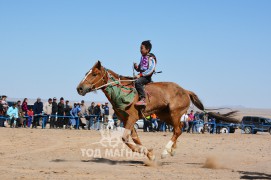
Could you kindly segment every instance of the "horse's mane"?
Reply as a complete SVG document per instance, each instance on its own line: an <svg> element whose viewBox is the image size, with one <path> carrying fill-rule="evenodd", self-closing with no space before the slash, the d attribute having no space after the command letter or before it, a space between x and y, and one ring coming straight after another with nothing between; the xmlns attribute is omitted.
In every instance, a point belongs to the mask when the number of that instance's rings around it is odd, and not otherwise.
<svg viewBox="0 0 271 180"><path fill-rule="evenodd" d="M119 75L120 78L124 78L130 80L134 80L135 78L131 76L127 76Z"/></svg>
<svg viewBox="0 0 271 180"><path fill-rule="evenodd" d="M135 78L131 76L126 76L120 75L111 70L106 68L107 70L108 71L112 74L118 78L123 79L125 79L128 80L126 79L130 80L134 80Z"/></svg>

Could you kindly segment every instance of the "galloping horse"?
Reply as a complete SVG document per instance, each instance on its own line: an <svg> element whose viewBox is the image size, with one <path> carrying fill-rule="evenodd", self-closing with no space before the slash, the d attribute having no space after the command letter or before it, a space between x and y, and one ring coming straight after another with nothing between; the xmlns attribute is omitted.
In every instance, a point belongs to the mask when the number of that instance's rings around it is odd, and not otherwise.
<svg viewBox="0 0 271 180"><path fill-rule="evenodd" d="M203 105L195 93L184 89L175 83L171 82L162 82L150 83L145 86L145 89L148 95L146 102L147 104L143 110L135 106L135 104L138 100L138 96L137 93L133 101L125 110L125 116L121 109L114 107L114 103L105 89L110 86L116 86L120 84L124 86L132 86L133 77L120 76L111 70L107 69L102 66L99 60L86 75L79 84L77 88L78 93L83 96L91 91L102 90L113 106L115 112L118 117L124 124L125 131L122 137L123 142L134 152L143 153L151 160L155 159L153 151L148 149L143 146L134 127L134 125L137 120L154 113L162 120L173 126L173 135L170 141L166 145L162 153L161 157L164 158L169 154L173 156L175 154L177 138L181 135L184 124L180 122L181 116L190 108L190 100L199 109L206 112ZM207 112L214 117L229 122L235 122L238 121L230 116L234 113L229 113L224 115L215 113ZM118 81L114 81L110 82L108 78L112 77ZM135 145L129 142L130 135Z"/></svg>

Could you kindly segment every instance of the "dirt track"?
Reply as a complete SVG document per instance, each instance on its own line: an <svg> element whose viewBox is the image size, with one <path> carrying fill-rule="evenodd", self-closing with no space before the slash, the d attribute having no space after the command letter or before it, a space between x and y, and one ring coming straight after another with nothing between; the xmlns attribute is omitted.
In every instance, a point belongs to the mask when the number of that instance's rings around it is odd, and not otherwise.
<svg viewBox="0 0 271 180"><path fill-rule="evenodd" d="M149 163L146 158L138 157L129 157L125 156L119 157L105 157L103 152L107 149L98 143L101 139L100 131L72 130L62 130L20 129L0 128L1 139L0 154L0 163L1 179L109 179L141 179L145 178L152 179L217 179L264 178L271 179L271 158L270 154L271 144L271 135L267 133L252 135L247 135L239 133L214 135L210 134L188 134L184 133L179 139L178 148L174 157L169 157L166 159L161 159L160 154L163 148L170 138L172 133L147 133L139 132L142 142L149 148L153 148L157 157L157 163ZM82 156L82 149L100 149L102 153L100 158L93 158L86 155Z"/></svg>

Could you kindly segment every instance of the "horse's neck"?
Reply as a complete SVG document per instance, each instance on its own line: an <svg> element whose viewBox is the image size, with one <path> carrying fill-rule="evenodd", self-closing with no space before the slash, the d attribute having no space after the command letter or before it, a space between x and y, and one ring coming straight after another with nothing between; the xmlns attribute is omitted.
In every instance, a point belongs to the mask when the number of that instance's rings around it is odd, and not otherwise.
<svg viewBox="0 0 271 180"><path fill-rule="evenodd" d="M131 83L132 78L126 77L118 74L111 70L108 70L109 73L114 79L122 81L121 82L121 84L126 85L130 85Z"/></svg>
<svg viewBox="0 0 271 180"><path fill-rule="evenodd" d="M127 77L123 76L120 75L111 70L108 69L107 71L109 72L110 76L112 76L116 81L120 81L120 82L123 86L134 87L132 80L131 82L132 78ZM105 89L102 89L103 92L107 98L111 103L112 104L114 104L110 98L109 95ZM127 80L129 81L126 81Z"/></svg>

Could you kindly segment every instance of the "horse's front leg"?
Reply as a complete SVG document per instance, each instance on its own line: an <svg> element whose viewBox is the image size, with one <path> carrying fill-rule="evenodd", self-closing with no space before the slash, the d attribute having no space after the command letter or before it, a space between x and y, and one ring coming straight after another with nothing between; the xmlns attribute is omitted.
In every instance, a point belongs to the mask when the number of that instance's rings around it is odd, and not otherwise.
<svg viewBox="0 0 271 180"><path fill-rule="evenodd" d="M136 131L135 130L133 125L129 124L129 122L128 122L124 124L125 129L122 138L123 141L133 152L142 153L147 156L150 160L154 160L155 158L152 151L150 151L145 147L142 145ZM129 137L132 136L132 139L136 145L133 144L129 142Z"/></svg>
<svg viewBox="0 0 271 180"><path fill-rule="evenodd" d="M139 137L137 132L135 128L133 128L131 134L133 142L136 144L139 149L139 152L143 152L141 151L146 150L148 151L147 154L146 154L150 161L151 160L155 160L155 156L152 149L148 149L144 146L142 144Z"/></svg>

